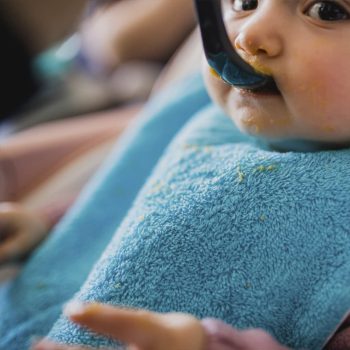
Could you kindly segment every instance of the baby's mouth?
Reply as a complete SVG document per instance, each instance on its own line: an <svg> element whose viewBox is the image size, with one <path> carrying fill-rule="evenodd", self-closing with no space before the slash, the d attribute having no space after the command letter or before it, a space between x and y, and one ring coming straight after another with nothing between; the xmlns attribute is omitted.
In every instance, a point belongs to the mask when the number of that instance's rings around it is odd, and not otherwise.
<svg viewBox="0 0 350 350"><path fill-rule="evenodd" d="M242 88L242 90L247 90L245 91L253 94L270 95L281 95L280 91L277 86L275 81L272 76L272 70L261 62L258 56L250 56L242 54L242 59L252 66L255 70L257 74L261 74L269 77L270 79L263 85L259 87L253 88Z"/></svg>
<svg viewBox="0 0 350 350"><path fill-rule="evenodd" d="M249 94L260 95L274 95L278 96L282 94L281 93L276 84L275 80L268 81L270 82L260 87L252 89L248 88L240 88L241 91Z"/></svg>

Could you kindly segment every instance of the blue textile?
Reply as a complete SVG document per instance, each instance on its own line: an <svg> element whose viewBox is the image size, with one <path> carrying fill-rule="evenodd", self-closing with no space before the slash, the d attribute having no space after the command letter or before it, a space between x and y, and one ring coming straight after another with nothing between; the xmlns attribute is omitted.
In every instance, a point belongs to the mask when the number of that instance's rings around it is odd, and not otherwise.
<svg viewBox="0 0 350 350"><path fill-rule="evenodd" d="M32 337L46 335L59 316L63 303L70 299L83 283L95 262L103 251L158 159L172 138L188 119L201 107L210 103L201 78L198 74L159 94L148 106L144 112L121 139L103 167L88 185L73 208L54 231L50 237L32 257L18 278L0 289L0 350L23 350L28 348Z"/></svg>
<svg viewBox="0 0 350 350"><path fill-rule="evenodd" d="M228 119L214 107L209 107L197 116L174 141L139 194L132 208L76 298L85 301L98 301L119 305L145 308L162 312L177 311L189 312L200 317L216 317L240 328L257 327L266 329L281 342L295 349L321 349L350 308L350 149L310 153L290 152L282 153L264 148L239 133ZM97 338L69 322L62 316L49 336L57 341L95 345L113 345L109 339Z"/></svg>

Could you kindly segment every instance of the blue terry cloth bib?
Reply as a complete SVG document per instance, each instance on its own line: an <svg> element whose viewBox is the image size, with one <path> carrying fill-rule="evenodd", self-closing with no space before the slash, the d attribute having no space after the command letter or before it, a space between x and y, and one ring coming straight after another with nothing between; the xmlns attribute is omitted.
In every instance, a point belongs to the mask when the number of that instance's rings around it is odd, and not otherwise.
<svg viewBox="0 0 350 350"><path fill-rule="evenodd" d="M98 301L118 305L145 308L162 312L179 311L192 313L200 318L216 317L238 328L258 327L267 330L282 343L294 349L321 349L350 308L350 149L309 153L288 152L284 153L263 149L235 129L232 123L215 108L208 108L185 128L171 145L146 184L113 239L76 298L85 301ZM62 316L51 332L50 337L57 341L88 344L92 346L113 345L110 340L97 337L70 323Z"/></svg>

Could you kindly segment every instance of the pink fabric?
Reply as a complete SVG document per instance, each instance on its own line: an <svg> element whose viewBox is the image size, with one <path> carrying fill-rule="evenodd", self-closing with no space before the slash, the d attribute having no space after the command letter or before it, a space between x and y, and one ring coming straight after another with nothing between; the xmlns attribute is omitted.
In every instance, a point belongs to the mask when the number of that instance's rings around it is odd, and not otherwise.
<svg viewBox="0 0 350 350"><path fill-rule="evenodd" d="M287 348L280 344L266 332L260 329L237 330L230 326L219 320L207 318L201 321L207 335L208 341L206 350L283 350L288 350Z"/></svg>
<svg viewBox="0 0 350 350"><path fill-rule="evenodd" d="M141 108L137 105L133 105L115 110L101 112L80 117L48 122L20 132L6 139L0 146L0 201L20 201L29 193L36 189L52 175L69 163L105 141L115 139Z"/></svg>
<svg viewBox="0 0 350 350"><path fill-rule="evenodd" d="M202 320L202 326L204 327L207 337L208 341L206 350L225 350L236 349L235 342L235 338L239 332L232 327L219 320L206 318L208 319Z"/></svg>
<svg viewBox="0 0 350 350"><path fill-rule="evenodd" d="M328 343L325 348L325 350L350 350L350 315L349 315L342 324L339 328L338 330Z"/></svg>
<svg viewBox="0 0 350 350"><path fill-rule="evenodd" d="M217 319L208 318L201 321L206 333L208 341L207 346L205 350L283 350L287 350L287 348L276 342L270 335L263 331L258 329L253 329L241 331L234 328ZM348 316L334 336L331 339L325 347L324 350L350 350L350 316Z"/></svg>

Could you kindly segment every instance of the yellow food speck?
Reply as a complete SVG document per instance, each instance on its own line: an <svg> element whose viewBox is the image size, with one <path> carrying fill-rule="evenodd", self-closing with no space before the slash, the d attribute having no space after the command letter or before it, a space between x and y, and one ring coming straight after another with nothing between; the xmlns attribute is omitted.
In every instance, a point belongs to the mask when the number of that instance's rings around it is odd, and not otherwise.
<svg viewBox="0 0 350 350"><path fill-rule="evenodd" d="M326 131L327 132L334 132L335 130L335 129L332 125L326 124L327 125L323 125L322 130Z"/></svg>
<svg viewBox="0 0 350 350"><path fill-rule="evenodd" d="M183 147L185 150L198 151L199 149L200 148L196 145L190 144L185 144Z"/></svg>
<svg viewBox="0 0 350 350"><path fill-rule="evenodd" d="M37 283L36 287L39 289L45 289L47 286L48 285L43 282L38 282L40 283Z"/></svg>
<svg viewBox="0 0 350 350"><path fill-rule="evenodd" d="M220 79L221 77L220 76L216 71L216 70L211 67L210 66L210 71L211 75L212 75L217 78Z"/></svg>
<svg viewBox="0 0 350 350"><path fill-rule="evenodd" d="M149 190L148 194L153 194L159 192L162 188L163 186L164 188L164 182L162 181L156 181L152 184L152 188Z"/></svg>
<svg viewBox="0 0 350 350"><path fill-rule="evenodd" d="M204 152L207 153L211 153L212 151L212 147L208 146L205 146L204 148Z"/></svg>
<svg viewBox="0 0 350 350"><path fill-rule="evenodd" d="M266 75L270 75L272 74L271 69L270 69L262 64L259 60L258 56L252 56L248 58L247 59L248 63L254 68L256 72Z"/></svg>
<svg viewBox="0 0 350 350"><path fill-rule="evenodd" d="M277 166L275 165L271 165L267 166L263 165L259 165L255 170L261 172L269 171L273 171L277 169Z"/></svg>
<svg viewBox="0 0 350 350"><path fill-rule="evenodd" d="M243 182L245 176L243 172L241 171L240 166L238 166L237 171L238 177L238 181L239 183Z"/></svg>
<svg viewBox="0 0 350 350"><path fill-rule="evenodd" d="M248 289L252 287L252 286L248 281L244 286L245 289Z"/></svg>

